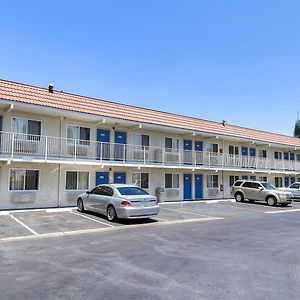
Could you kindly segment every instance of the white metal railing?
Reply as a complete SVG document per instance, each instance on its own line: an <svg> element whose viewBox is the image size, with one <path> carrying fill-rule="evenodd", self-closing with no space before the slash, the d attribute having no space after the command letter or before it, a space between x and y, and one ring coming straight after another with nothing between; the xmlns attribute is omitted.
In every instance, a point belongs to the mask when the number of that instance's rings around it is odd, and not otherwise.
<svg viewBox="0 0 300 300"><path fill-rule="evenodd" d="M111 162L126 164L160 165L163 166L183 166L224 168L271 171L271 170L300 172L300 161L257 157L237 155L213 153L204 151L200 151L172 149L167 149L159 147L145 146L141 146L126 144L107 143L94 141L78 140L63 138L0 132L0 158L9 160L18 158L52 160L59 161L67 160L76 161L93 161L102 163Z"/></svg>

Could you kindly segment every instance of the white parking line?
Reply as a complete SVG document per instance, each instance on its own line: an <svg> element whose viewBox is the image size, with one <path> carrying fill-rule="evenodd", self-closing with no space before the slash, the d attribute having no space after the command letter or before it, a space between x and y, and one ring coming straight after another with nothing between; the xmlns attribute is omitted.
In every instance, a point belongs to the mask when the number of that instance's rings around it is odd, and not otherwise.
<svg viewBox="0 0 300 300"><path fill-rule="evenodd" d="M80 230L61 232L48 233L44 234L40 234L28 236L23 236L3 238L0 238L0 242L6 242L22 240L27 240L45 238L57 237L66 236L78 235L82 234L95 233L106 232L111 230L114 231L123 230L127 230L132 228L145 227L165 226L173 224L187 223L198 222L204 222L209 221L222 220L225 218L221 217L208 217L206 218L201 218L182 220L171 221L163 222L159 223L159 222L155 223L145 224L130 225L122 226L117 226L110 229L111 228L98 228L92 229Z"/></svg>
<svg viewBox="0 0 300 300"><path fill-rule="evenodd" d="M202 214L195 213L189 212L184 211L175 209L167 208L162 208L165 210L169 211L173 211L182 213L187 214L199 216L210 217L210 216Z"/></svg>
<svg viewBox="0 0 300 300"><path fill-rule="evenodd" d="M20 224L29 231L33 234L36 235L38 235L38 233L25 224L21 221L12 215L10 213L10 217Z"/></svg>
<svg viewBox="0 0 300 300"><path fill-rule="evenodd" d="M98 223L105 225L109 227L114 227L113 225L102 222L103 221L96 220L90 217L77 213L70 211L68 211L72 214L77 215L81 217L85 218Z"/></svg>
<svg viewBox="0 0 300 300"><path fill-rule="evenodd" d="M156 218L152 218L159 221L160 220L164 222L168 222L169 221L161 218L155 217Z"/></svg>
<svg viewBox="0 0 300 300"><path fill-rule="evenodd" d="M290 209L288 210L274 211L269 211L264 213L269 214L275 214L286 213L295 212L299 212L300 210L300 209Z"/></svg>

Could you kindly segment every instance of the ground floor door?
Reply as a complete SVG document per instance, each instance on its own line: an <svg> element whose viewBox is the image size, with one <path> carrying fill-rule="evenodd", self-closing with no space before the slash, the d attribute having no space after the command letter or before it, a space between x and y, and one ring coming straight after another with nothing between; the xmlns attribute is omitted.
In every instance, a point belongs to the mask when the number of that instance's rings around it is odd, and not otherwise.
<svg viewBox="0 0 300 300"><path fill-rule="evenodd" d="M126 173L124 172L115 172L114 175L114 183L118 183L125 184L126 182Z"/></svg>
<svg viewBox="0 0 300 300"><path fill-rule="evenodd" d="M184 200L187 200L192 199L192 175L190 174L184 174Z"/></svg>
<svg viewBox="0 0 300 300"><path fill-rule="evenodd" d="M96 172L96 185L103 184L108 184L109 182L109 172Z"/></svg>
<svg viewBox="0 0 300 300"><path fill-rule="evenodd" d="M203 199L203 176L199 174L195 174L195 199Z"/></svg>

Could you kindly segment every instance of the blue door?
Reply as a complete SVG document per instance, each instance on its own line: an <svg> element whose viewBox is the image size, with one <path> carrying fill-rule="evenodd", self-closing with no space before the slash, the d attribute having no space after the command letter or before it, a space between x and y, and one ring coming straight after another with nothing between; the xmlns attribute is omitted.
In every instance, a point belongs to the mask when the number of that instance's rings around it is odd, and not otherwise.
<svg viewBox="0 0 300 300"><path fill-rule="evenodd" d="M250 148L250 156L255 157L256 155L256 149L254 148Z"/></svg>
<svg viewBox="0 0 300 300"><path fill-rule="evenodd" d="M243 179L241 180L248 180L248 176L244 176L244 174L241 178Z"/></svg>
<svg viewBox="0 0 300 300"><path fill-rule="evenodd" d="M184 163L187 164L191 164L192 162L192 141L190 140L184 140Z"/></svg>
<svg viewBox="0 0 300 300"><path fill-rule="evenodd" d="M203 142L201 141L195 141L194 148L196 152L202 152L203 150ZM203 157L202 153L195 153L196 157L196 163L197 165L201 165L203 162Z"/></svg>
<svg viewBox="0 0 300 300"><path fill-rule="evenodd" d="M202 175L196 174L195 175L195 199L202 199L203 197L203 179Z"/></svg>
<svg viewBox="0 0 300 300"><path fill-rule="evenodd" d="M126 173L124 172L115 172L114 175L114 183L118 183L125 184L126 182Z"/></svg>
<svg viewBox="0 0 300 300"><path fill-rule="evenodd" d="M98 141L97 148L97 159L103 159L108 160L110 157L110 144L109 146L110 138L110 131L108 130L97 129L97 143Z"/></svg>
<svg viewBox="0 0 300 300"><path fill-rule="evenodd" d="M284 160L289 160L289 153L288 152L284 152Z"/></svg>
<svg viewBox="0 0 300 300"><path fill-rule="evenodd" d="M108 184L109 182L109 172L96 172L96 185L103 184Z"/></svg>
<svg viewBox="0 0 300 300"><path fill-rule="evenodd" d="M256 176L250 176L250 180L255 181L256 181Z"/></svg>
<svg viewBox="0 0 300 300"><path fill-rule="evenodd" d="M291 184L295 183L296 180L295 177L291 177Z"/></svg>
<svg viewBox="0 0 300 300"><path fill-rule="evenodd" d="M289 185L289 177L285 177L284 180L285 187L288 187Z"/></svg>
<svg viewBox="0 0 300 300"><path fill-rule="evenodd" d="M295 160L295 153L290 153L290 160L293 161Z"/></svg>
<svg viewBox="0 0 300 300"><path fill-rule="evenodd" d="M198 152L203 151L203 142L201 141L195 141L195 151L200 151Z"/></svg>
<svg viewBox="0 0 300 300"><path fill-rule="evenodd" d="M242 154L243 156L247 156L248 154L248 148L246 147L242 147Z"/></svg>
<svg viewBox="0 0 300 300"><path fill-rule="evenodd" d="M126 141L126 132L121 132L115 131L115 152L114 154L115 160L121 160L125 159L126 155L126 147L125 149Z"/></svg>
<svg viewBox="0 0 300 300"><path fill-rule="evenodd" d="M192 175L190 174L185 174L183 175L184 177L184 200L191 199L192 197Z"/></svg>

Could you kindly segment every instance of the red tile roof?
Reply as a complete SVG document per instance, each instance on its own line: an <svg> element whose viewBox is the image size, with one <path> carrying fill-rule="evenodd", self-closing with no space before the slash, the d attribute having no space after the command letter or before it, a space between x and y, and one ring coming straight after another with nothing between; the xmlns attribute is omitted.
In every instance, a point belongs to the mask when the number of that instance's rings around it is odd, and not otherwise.
<svg viewBox="0 0 300 300"><path fill-rule="evenodd" d="M105 100L76 95L68 93L56 91L50 93L47 88L43 88L4 80L0 80L0 99L19 102L58 109L91 114L100 116L151 124L191 130L197 132L197 131L210 133L218 135L226 135L256 140L264 141L268 143L275 143L287 145L295 147L300 147L300 139L289 136L261 131L228 124L224 127L221 123L200 119L174 114L133 106L113 102Z"/></svg>

